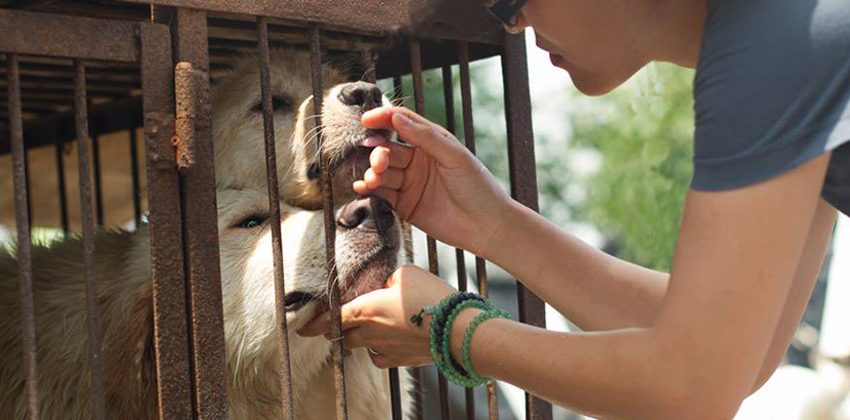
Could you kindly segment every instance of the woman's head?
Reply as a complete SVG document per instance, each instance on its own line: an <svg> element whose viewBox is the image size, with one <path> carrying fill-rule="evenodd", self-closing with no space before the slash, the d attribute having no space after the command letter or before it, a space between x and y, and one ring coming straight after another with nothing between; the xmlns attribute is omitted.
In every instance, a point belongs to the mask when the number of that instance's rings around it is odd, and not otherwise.
<svg viewBox="0 0 850 420"><path fill-rule="evenodd" d="M553 65L568 71L576 87L585 94L598 95L606 93L623 83L645 64L653 60L671 61L683 65L693 65L696 60L701 29L705 0L527 0L515 16L516 26L508 29L512 32L528 27L534 30L537 46L549 52Z"/></svg>

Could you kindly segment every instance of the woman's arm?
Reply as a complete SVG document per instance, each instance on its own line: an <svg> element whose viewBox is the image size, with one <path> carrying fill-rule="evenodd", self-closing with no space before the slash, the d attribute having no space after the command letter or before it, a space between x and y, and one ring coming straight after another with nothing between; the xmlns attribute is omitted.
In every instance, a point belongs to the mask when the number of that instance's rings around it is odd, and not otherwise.
<svg viewBox="0 0 850 420"><path fill-rule="evenodd" d="M667 296L652 327L593 333L554 333L498 319L483 323L472 339L473 364L480 373L508 381L555 402L603 417L628 418L732 418L740 403L757 382L794 281L817 212L819 193L829 157L828 153L774 179L750 187L724 192L689 192ZM473 314L469 312L460 317L453 329L453 351L457 352L458 337Z"/></svg>

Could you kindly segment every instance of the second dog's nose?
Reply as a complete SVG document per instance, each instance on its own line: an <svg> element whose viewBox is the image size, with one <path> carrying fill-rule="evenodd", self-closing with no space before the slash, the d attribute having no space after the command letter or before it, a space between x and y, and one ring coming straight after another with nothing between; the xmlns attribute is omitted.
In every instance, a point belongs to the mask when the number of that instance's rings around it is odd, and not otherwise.
<svg viewBox="0 0 850 420"><path fill-rule="evenodd" d="M368 198L356 200L343 206L337 213L337 224L343 228L352 229L360 227L368 229L376 229L379 233L383 233L393 225L395 218L390 205L387 201L377 197Z"/></svg>
<svg viewBox="0 0 850 420"><path fill-rule="evenodd" d="M382 105L382 93L376 85L365 82L353 82L343 87L340 92L338 97L341 102L347 105L355 106L359 106L364 112L373 109Z"/></svg>

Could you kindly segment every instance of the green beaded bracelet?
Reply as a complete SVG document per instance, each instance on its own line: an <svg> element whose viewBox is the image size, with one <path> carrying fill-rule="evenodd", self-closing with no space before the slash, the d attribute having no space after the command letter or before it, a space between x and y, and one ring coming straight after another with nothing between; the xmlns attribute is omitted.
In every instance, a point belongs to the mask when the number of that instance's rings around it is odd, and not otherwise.
<svg viewBox="0 0 850 420"><path fill-rule="evenodd" d="M491 308L476 315L468 325L464 334L461 351L463 366L469 376L474 379L483 380L485 384L490 383L491 379L480 376L473 368L471 358L471 341L473 333L481 323L489 319L498 318L511 319L511 315L506 312L495 308Z"/></svg>
<svg viewBox="0 0 850 420"><path fill-rule="evenodd" d="M479 376L475 377L470 376L468 371L462 372L463 368L455 362L452 356L450 343L451 327L456 318L462 310L473 307L486 311L493 309L489 302L477 300L466 300L459 303L451 309L451 311L444 321L443 335L440 341L441 347L439 350L441 354L442 364L437 366L446 377L459 385L467 387L475 387L481 385L486 384L488 380Z"/></svg>
<svg viewBox="0 0 850 420"><path fill-rule="evenodd" d="M411 323L421 326L424 314L431 314L429 337L429 349L436 367L446 378L459 385L470 388L490 383L491 379L480 376L472 370L470 351L470 345L472 333L479 324L485 320L496 317L511 318L506 312L494 308L490 302L476 294L468 292L455 292L437 303L424 308L410 318ZM462 357L463 365L456 362L452 356L450 343L451 327L455 319L462 310L473 307L483 310L470 323L465 332L462 347Z"/></svg>

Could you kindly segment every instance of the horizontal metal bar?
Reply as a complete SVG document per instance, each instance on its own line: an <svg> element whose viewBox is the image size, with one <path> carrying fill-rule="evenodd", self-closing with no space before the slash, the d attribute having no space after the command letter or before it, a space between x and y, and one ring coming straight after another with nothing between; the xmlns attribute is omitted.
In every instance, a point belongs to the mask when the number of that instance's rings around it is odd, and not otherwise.
<svg viewBox="0 0 850 420"><path fill-rule="evenodd" d="M135 34L137 26L131 22L49 14L0 9L0 52L72 58L76 59L131 62L138 61L139 52Z"/></svg>
<svg viewBox="0 0 850 420"><path fill-rule="evenodd" d="M101 134L105 134L142 126L142 97L131 97L108 103L100 104L91 106L89 110L89 124L92 129ZM70 111L33 119L24 122L24 133L27 149L54 144L58 139L63 142L76 138L74 112ZM0 132L0 155L10 153L8 133ZM68 105L73 105L73 100L71 96Z"/></svg>
<svg viewBox="0 0 850 420"><path fill-rule="evenodd" d="M351 32L369 34L395 32L401 29L414 32L419 35L490 43L495 44L500 42L502 29L495 19L490 17L480 2L443 2L445 7L435 8L433 2L418 0L362 0L355 2L331 0L180 0L124 0L125 2L183 7L212 11L262 16L327 25L344 28ZM422 20L423 16L428 16L427 22Z"/></svg>

